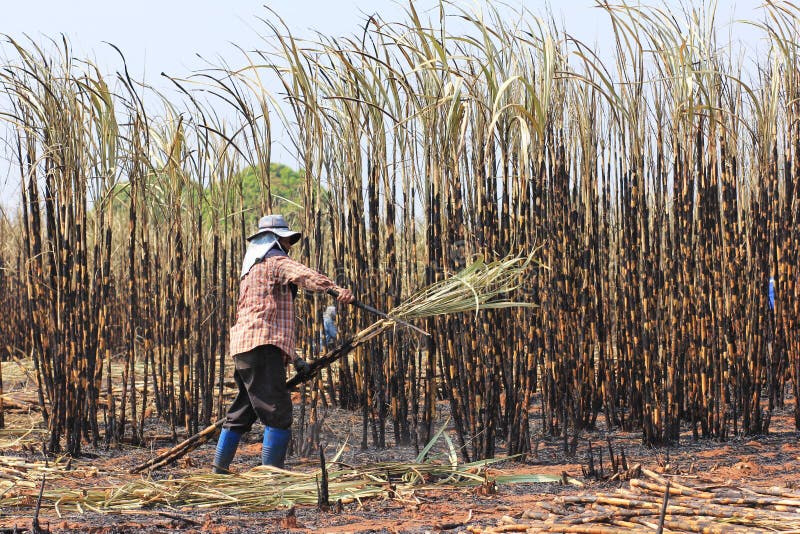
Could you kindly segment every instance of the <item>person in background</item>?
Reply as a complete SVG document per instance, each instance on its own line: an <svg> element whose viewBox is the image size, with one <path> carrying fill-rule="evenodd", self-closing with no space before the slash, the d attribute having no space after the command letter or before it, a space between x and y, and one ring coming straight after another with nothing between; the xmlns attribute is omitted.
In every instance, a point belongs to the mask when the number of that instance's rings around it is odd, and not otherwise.
<svg viewBox="0 0 800 534"><path fill-rule="evenodd" d="M337 338L338 332L335 322L336 316L336 307L332 305L326 307L323 313L323 335L324 347L330 347Z"/></svg>
<svg viewBox="0 0 800 534"><path fill-rule="evenodd" d="M300 232L291 230L283 215L265 215L259 220L257 232L248 238L248 247L243 261L236 322L230 331L230 349L235 365L234 378L239 390L237 396L229 407L217 445L213 466L213 473L227 473L242 435L250 430L257 418L265 425L262 447L262 464L283 468L291 434L292 406L290 394L286 386L286 365L291 362L298 373L309 372L309 364L295 353L295 320L293 303L298 287L311 291L337 290L339 302L348 303L354 300L350 290L339 287L329 278L290 258L288 252L301 236Z"/></svg>
<svg viewBox="0 0 800 534"><path fill-rule="evenodd" d="M769 282L769 287L768 291L769 299L769 304L770 308L774 313L775 303L775 282L774 277L770 277Z"/></svg>

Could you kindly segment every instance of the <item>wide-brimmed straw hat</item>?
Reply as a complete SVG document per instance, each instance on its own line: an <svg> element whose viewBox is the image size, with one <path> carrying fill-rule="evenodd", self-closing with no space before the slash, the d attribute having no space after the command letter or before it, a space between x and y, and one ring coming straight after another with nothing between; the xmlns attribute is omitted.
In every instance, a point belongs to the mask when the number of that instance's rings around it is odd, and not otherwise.
<svg viewBox="0 0 800 534"><path fill-rule="evenodd" d="M258 225L258 231L246 239L249 241L261 235L270 232L280 237L289 238L292 244L296 243L301 237L301 233L290 229L284 217L278 213L271 215L266 215L260 218Z"/></svg>

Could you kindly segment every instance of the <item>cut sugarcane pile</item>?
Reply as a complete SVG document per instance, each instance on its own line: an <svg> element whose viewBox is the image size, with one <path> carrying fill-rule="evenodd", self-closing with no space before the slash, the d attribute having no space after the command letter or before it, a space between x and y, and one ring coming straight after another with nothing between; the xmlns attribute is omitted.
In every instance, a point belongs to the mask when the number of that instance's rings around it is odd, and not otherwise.
<svg viewBox="0 0 800 534"><path fill-rule="evenodd" d="M664 533L677 532L694 532L710 534L737 533L800 532L800 494L785 488L749 488L730 485L689 483L687 477L663 476L642 468L643 479L630 479L629 487L606 493L562 496L549 503L540 504L544 512L526 511L517 518L506 515L498 526L486 528L471 526L466 529L474 534L483 534L509 532L546 532L604 534L657 532L661 525Z"/></svg>
<svg viewBox="0 0 800 534"><path fill-rule="evenodd" d="M29 461L23 458L14 456L4 456L0 455L0 480L14 483L22 481L37 481L41 479L42 475L46 475L50 479L55 478L70 468L70 462L68 458L62 458L57 460L47 461ZM88 467L82 469L97 472L95 468Z"/></svg>
<svg viewBox="0 0 800 534"><path fill-rule="evenodd" d="M305 472L283 470L267 466L261 466L237 475L216 475L206 474L160 480L145 478L117 487L82 489L61 489L48 485L42 494L42 508L54 508L59 513L66 510L105 512L117 512L150 508L187 508L206 509L222 507L232 507L247 511L263 511L300 504L317 504L320 470ZM540 483L562 483L562 476L537 474L525 475L504 475L494 468L490 476L486 470L490 460L460 465L427 463L382 463L356 468L333 463L327 467L329 502L345 504L370 498L413 499L414 492L435 489L448 489L479 486L489 484ZM0 508L31 505L31 494L19 494L0 499ZM578 483L567 478L567 482Z"/></svg>
<svg viewBox="0 0 800 534"><path fill-rule="evenodd" d="M0 450L7 451L15 447L22 445L41 445L43 438L46 434L46 429L41 427L39 419L27 414L12 413L5 413L6 428L0 428ZM2 466L3 459L0 459L0 466Z"/></svg>
<svg viewBox="0 0 800 534"><path fill-rule="evenodd" d="M66 458L50 461L29 461L21 457L7 456L0 456L0 511L6 507L6 503L14 503L18 506L32 506L35 502L41 482L44 477L51 483L66 476L84 478L94 476L97 472L96 467L84 466L78 471L71 471L71 461Z"/></svg>

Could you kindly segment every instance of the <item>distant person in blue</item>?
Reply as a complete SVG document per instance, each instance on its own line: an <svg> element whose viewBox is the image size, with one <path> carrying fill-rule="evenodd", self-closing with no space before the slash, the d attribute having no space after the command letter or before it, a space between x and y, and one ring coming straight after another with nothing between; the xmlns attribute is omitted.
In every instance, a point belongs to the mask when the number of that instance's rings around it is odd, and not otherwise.
<svg viewBox="0 0 800 534"><path fill-rule="evenodd" d="M323 344L326 348L331 346L336 339L338 334L338 331L335 323L336 313L336 307L332 305L326 307L325 311L323 313Z"/></svg>
<svg viewBox="0 0 800 534"><path fill-rule="evenodd" d="M769 297L769 304L770 308L774 313L775 303L775 282L774 277L770 277L769 282L769 287L768 291Z"/></svg>

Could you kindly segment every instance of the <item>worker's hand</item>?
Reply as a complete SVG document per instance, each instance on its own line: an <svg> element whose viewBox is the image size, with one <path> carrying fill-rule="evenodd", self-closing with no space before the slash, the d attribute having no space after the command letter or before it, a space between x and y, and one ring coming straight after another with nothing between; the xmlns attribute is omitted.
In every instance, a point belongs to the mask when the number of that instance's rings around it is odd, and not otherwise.
<svg viewBox="0 0 800 534"><path fill-rule="evenodd" d="M310 374L311 370L310 366L307 361L300 357L296 357L293 362L295 369L298 374L305 375Z"/></svg>
<svg viewBox="0 0 800 534"><path fill-rule="evenodd" d="M337 300L340 302L347 304L351 303L354 299L352 292L348 289L343 289L338 293Z"/></svg>

